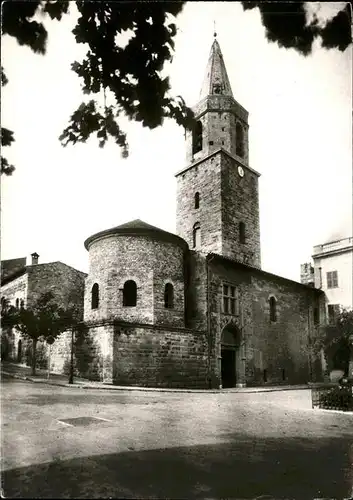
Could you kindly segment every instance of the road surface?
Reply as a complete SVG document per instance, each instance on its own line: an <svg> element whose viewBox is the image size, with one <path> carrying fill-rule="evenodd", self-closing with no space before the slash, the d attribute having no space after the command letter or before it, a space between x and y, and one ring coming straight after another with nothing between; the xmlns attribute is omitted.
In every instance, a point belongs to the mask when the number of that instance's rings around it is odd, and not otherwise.
<svg viewBox="0 0 353 500"><path fill-rule="evenodd" d="M58 387L12 379L4 376L2 380L2 493L9 498L254 498L266 495L270 498L347 498L352 494L353 476L353 415L311 409L309 390L252 393L176 393L100 390Z"/></svg>

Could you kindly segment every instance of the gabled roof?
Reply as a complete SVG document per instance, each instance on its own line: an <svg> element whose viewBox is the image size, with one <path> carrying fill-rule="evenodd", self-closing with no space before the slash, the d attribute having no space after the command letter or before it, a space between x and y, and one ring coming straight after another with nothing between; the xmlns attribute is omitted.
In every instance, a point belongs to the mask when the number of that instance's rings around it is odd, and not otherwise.
<svg viewBox="0 0 353 500"><path fill-rule="evenodd" d="M225 96L233 97L233 95L229 79L227 73L220 46L216 38L215 38L211 48L204 78L200 93L200 100L210 95L219 94Z"/></svg>
<svg viewBox="0 0 353 500"><path fill-rule="evenodd" d="M136 219L112 228L101 231L87 238L84 243L85 248L88 250L90 244L94 241L110 235L119 235L142 236L147 236L156 239L169 241L178 245L186 249L188 248L186 241L174 234L163 230L155 226L149 224L139 219Z"/></svg>
<svg viewBox="0 0 353 500"><path fill-rule="evenodd" d="M26 269L26 257L21 258L11 259L1 261L1 284L10 280L24 273Z"/></svg>

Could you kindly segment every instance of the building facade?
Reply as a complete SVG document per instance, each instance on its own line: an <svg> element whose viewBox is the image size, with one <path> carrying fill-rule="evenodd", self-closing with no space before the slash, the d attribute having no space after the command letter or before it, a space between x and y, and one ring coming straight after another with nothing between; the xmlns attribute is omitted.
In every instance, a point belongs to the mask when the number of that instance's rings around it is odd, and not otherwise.
<svg viewBox="0 0 353 500"><path fill-rule="evenodd" d="M325 313L322 292L314 287L305 285L266 272L261 269L258 173L249 165L248 136L248 112L234 99L220 47L216 38L212 46L198 103L195 108L196 127L186 136L186 166L177 173L177 236L137 220L93 235L85 241L90 263L85 292L85 334L90 344L92 362L86 375L117 384L150 385L177 387L227 387L251 385L304 383L310 380L320 380L322 373L320 359L312 349L318 334L318 326Z"/></svg>
<svg viewBox="0 0 353 500"><path fill-rule="evenodd" d="M3 306L5 302L17 308L30 307L37 301L42 294L48 291L52 292L56 303L64 309L75 306L77 317L83 319L83 305L84 285L86 274L71 267L61 262L55 262L38 264L39 255L33 252L30 266L26 264L27 258L12 259L1 261L1 305ZM7 330L3 328L1 334L1 355L3 360L9 360L29 364L31 355L31 345L14 329ZM52 345L52 371L61 371L70 356L70 335L63 335ZM37 349L37 358L39 365L46 367L48 349L44 342L39 342Z"/></svg>
<svg viewBox="0 0 353 500"><path fill-rule="evenodd" d="M176 174L177 192L176 235L137 220L94 234L85 241L89 259L89 271L85 281L83 321L75 336L75 373L87 378L122 385L207 388L302 383L321 380L322 373L320 353L316 353L313 347L319 334L319 324L325 319L325 295L320 289L274 275L261 269L259 206L259 174L249 164L248 113L234 98L219 44L216 38L212 45L198 104L194 108L196 125L186 138L186 165Z"/></svg>
<svg viewBox="0 0 353 500"><path fill-rule="evenodd" d="M301 265L301 282L312 285L321 290L325 293L326 301L326 313L329 324L334 322L337 315L341 309L352 309L353 305L353 238L350 237L314 246L312 255L313 263L306 263Z"/></svg>

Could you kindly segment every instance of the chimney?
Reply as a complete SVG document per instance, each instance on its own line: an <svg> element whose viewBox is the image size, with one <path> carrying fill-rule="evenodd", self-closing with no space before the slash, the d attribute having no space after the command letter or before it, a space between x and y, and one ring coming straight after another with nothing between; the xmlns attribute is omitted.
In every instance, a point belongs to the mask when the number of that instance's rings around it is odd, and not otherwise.
<svg viewBox="0 0 353 500"><path fill-rule="evenodd" d="M37 265L38 263L38 261L39 255L35 252L31 254L32 259L32 263L31 264L33 265Z"/></svg>

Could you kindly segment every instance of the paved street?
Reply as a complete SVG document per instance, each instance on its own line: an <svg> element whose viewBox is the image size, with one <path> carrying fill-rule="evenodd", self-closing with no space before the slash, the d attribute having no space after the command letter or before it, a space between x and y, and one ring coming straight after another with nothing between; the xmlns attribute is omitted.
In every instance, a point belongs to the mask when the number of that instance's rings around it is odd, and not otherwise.
<svg viewBox="0 0 353 500"><path fill-rule="evenodd" d="M276 498L348 498L352 492L353 478L353 415L311 409L310 392L306 390L257 393L173 393L118 391L58 387L18 380L4 376L2 380L2 484L4 497L42 498L252 498L267 494Z"/></svg>

